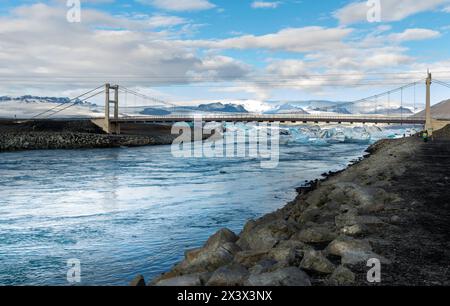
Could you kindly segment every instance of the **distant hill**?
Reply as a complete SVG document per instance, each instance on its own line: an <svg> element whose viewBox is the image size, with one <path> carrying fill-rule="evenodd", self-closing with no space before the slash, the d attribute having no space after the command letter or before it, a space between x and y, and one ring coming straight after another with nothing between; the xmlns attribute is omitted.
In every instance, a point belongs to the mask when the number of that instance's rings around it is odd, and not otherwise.
<svg viewBox="0 0 450 306"><path fill-rule="evenodd" d="M13 101L17 102L34 103L40 103L44 102L51 103L67 103L71 100L70 99L66 97L42 97L36 96L27 95L23 96L17 97L4 96L0 96L0 102L6 102Z"/></svg>
<svg viewBox="0 0 450 306"><path fill-rule="evenodd" d="M172 112L163 109L151 108L146 108L138 114L145 115L162 116L170 115L171 113Z"/></svg>
<svg viewBox="0 0 450 306"><path fill-rule="evenodd" d="M64 107L58 109L63 111L58 112L58 117L66 118L75 117L99 117L103 112L103 108L94 104L77 100L73 101L69 98L65 97L44 97L28 95L23 96L16 97L6 96L0 96L0 117L5 118L29 118L42 113L45 115L50 115L51 113L44 113L58 105L63 105L68 104L73 106L65 110Z"/></svg>
<svg viewBox="0 0 450 306"><path fill-rule="evenodd" d="M15 97L7 96L0 96L0 103L3 102L10 102L31 103L51 103L60 104L71 103L88 106L93 104L87 102L83 102L79 100L74 100L73 102L70 98L66 97L44 97L28 95L24 95L24 96Z"/></svg>
<svg viewBox="0 0 450 306"><path fill-rule="evenodd" d="M449 100L445 100L431 107L431 111L432 115L433 118L446 119L450 119L450 98ZM425 109L424 111L418 113L413 117L425 117L426 114Z"/></svg>
<svg viewBox="0 0 450 306"><path fill-rule="evenodd" d="M278 106L285 104L291 105L297 107L299 107L305 110L314 109L319 108L330 107L344 103L342 102L330 101L326 100L306 100L304 101L291 101L282 103L278 103Z"/></svg>
<svg viewBox="0 0 450 306"><path fill-rule="evenodd" d="M365 114L382 114L399 115L403 114L404 115L411 115L415 113L411 110L411 109L403 107L398 107L400 108L384 108L380 109L380 108L375 111L372 111Z"/></svg>
<svg viewBox="0 0 450 306"><path fill-rule="evenodd" d="M220 102L215 102L217 103L203 104L199 105L199 106L195 108L200 111L209 112L217 112L236 113L248 113L248 111L241 105L231 104L224 104Z"/></svg>
<svg viewBox="0 0 450 306"><path fill-rule="evenodd" d="M249 113L243 106L235 104L230 103L226 104L219 102L215 103L203 104L196 106L188 106L164 107L146 107L140 110L138 114L145 115L156 115L163 116L176 113L177 114L186 114L202 112L205 113Z"/></svg>
<svg viewBox="0 0 450 306"><path fill-rule="evenodd" d="M288 104L283 104L276 107L268 111L264 112L264 114L307 114L309 113L299 106L287 103Z"/></svg>
<svg viewBox="0 0 450 306"><path fill-rule="evenodd" d="M329 109L334 109L339 110L338 107L341 103L342 104L346 102L339 102L324 100L306 100L304 101L294 101L284 102L280 101L276 104L276 101L269 101L272 105L277 105L268 110L264 111L265 114L281 114L294 113L309 114L313 112L326 112L333 111Z"/></svg>
<svg viewBox="0 0 450 306"><path fill-rule="evenodd" d="M348 115L353 113L349 111L347 107L339 105L333 105L335 106L324 107L312 109L315 111L329 112L334 113Z"/></svg>

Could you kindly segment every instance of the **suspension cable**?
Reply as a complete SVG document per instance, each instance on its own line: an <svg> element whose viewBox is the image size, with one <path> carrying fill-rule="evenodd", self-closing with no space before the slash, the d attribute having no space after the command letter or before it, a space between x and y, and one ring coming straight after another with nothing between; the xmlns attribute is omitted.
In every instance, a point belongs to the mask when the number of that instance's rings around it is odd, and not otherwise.
<svg viewBox="0 0 450 306"><path fill-rule="evenodd" d="M119 89L125 92L127 92L135 96L148 100L155 102L162 103L160 104L167 105L175 107L178 106L178 105L152 97L149 96L135 91L122 86L120 86Z"/></svg>
<svg viewBox="0 0 450 306"><path fill-rule="evenodd" d="M374 95L361 99L350 102L339 104L340 107L345 106L350 106L354 105L358 103L364 102L376 99L380 97L381 97L395 93L416 85L424 81L426 79L423 79L409 84L407 84L398 88L381 93L376 95ZM330 106L326 107L320 108L321 110L328 109L332 108L337 106Z"/></svg>
<svg viewBox="0 0 450 306"><path fill-rule="evenodd" d="M447 83L436 79L433 80L433 81L438 84L446 87L450 88L450 84Z"/></svg>
<svg viewBox="0 0 450 306"><path fill-rule="evenodd" d="M47 116L43 118L46 119L65 110L71 107L72 107L78 103L82 103L85 102L90 99L94 97L99 95L100 94L104 93L104 91L103 90L91 95L90 96L79 101L78 100L71 104L59 110L58 110L53 113Z"/></svg>
<svg viewBox="0 0 450 306"><path fill-rule="evenodd" d="M38 114L30 118L33 119L34 119L38 117L54 110L60 107L72 102L72 101L76 101L82 97L95 91L103 87L105 85L101 85L101 86L86 92L64 103L62 103L56 106Z"/></svg>

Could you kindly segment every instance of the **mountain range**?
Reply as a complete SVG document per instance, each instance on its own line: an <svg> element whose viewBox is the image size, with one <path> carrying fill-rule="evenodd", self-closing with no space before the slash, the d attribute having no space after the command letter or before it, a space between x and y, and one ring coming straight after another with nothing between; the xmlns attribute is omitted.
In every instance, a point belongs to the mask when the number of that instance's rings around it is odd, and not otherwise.
<svg viewBox="0 0 450 306"><path fill-rule="evenodd" d="M247 100L240 100L242 101L229 102L200 103L196 106L154 107L122 108L121 112L132 115L162 115L190 113L249 113L247 106L252 110L252 113L271 114L319 114L323 113L346 114L394 114L413 115L412 109L404 106L403 107L385 102L378 102L376 106L370 101L356 105L352 105L347 102L341 102L322 100L294 101L285 102L283 101L268 101L266 102L254 101L249 105ZM25 95L20 97L0 96L0 103L4 105L0 110L0 116L5 117L24 116L24 117L41 112L53 107L57 104L65 104L71 102L70 98L64 97L42 97L29 95ZM103 105L99 105L87 102L75 101L75 106L67 110L66 114L62 113L61 116L100 116L103 112ZM439 108L445 101L435 106Z"/></svg>

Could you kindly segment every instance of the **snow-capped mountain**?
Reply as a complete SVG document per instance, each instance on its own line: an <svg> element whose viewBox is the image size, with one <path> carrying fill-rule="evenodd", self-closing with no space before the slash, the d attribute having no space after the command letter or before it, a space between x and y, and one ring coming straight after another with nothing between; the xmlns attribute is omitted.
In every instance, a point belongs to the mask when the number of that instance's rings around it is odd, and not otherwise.
<svg viewBox="0 0 450 306"><path fill-rule="evenodd" d="M203 104L199 105L197 108L198 110L206 112L218 112L237 113L248 113L248 111L242 105L232 104L223 104L220 102L215 102L217 103Z"/></svg>
<svg viewBox="0 0 450 306"><path fill-rule="evenodd" d="M164 116L169 115L172 113L169 111L164 109L156 108L146 108L138 113L141 115L145 115L158 116Z"/></svg>
<svg viewBox="0 0 450 306"><path fill-rule="evenodd" d="M244 106L236 104L228 103L214 102L216 103L201 104L197 106L185 106L154 108L150 107L146 108L139 112L140 115L167 115L175 113L179 114L182 113L248 113Z"/></svg>
<svg viewBox="0 0 450 306"><path fill-rule="evenodd" d="M285 104L279 105L268 111L264 112L264 114L307 114L309 113L302 108L298 106L287 103L288 104Z"/></svg>
<svg viewBox="0 0 450 306"><path fill-rule="evenodd" d="M340 105L346 102L337 102L322 100L309 100L307 101L301 101L279 102L275 104L277 102L272 102L274 106L271 109L264 112L266 114L305 114L328 113L338 113L349 114L348 110L344 108L340 108Z"/></svg>
<svg viewBox="0 0 450 306"><path fill-rule="evenodd" d="M42 97L27 95L18 97L0 96L0 117L7 118L31 118L39 114L46 112L46 113L39 117L45 118L54 112L61 110L58 114L58 117L66 118L73 117L97 117L101 116L103 111L101 107L91 103L78 101L71 101L70 98L64 97ZM73 106L65 110L64 111L65 105L70 105L74 104ZM52 109L54 111L48 111Z"/></svg>
<svg viewBox="0 0 450 306"><path fill-rule="evenodd" d="M53 103L57 104L72 103L89 106L93 104L87 102L83 102L79 100L71 101L71 99L66 97L43 97L28 95L23 95L25 96L16 97L4 96L0 96L0 103L3 102L11 102L32 103Z"/></svg>
<svg viewBox="0 0 450 306"><path fill-rule="evenodd" d="M377 110L365 113L366 114L382 114L399 115L403 114L404 115L412 115L415 113L409 108L404 107L401 107L397 108L385 108L377 109Z"/></svg>
<svg viewBox="0 0 450 306"><path fill-rule="evenodd" d="M270 114L362 114L398 115L402 114L406 116L412 115L414 112L413 108L397 102L391 101L366 101L355 104L347 102L338 102L322 100L294 101L285 102L248 100L224 100L220 102L209 103L205 101L178 102L176 107L169 107L145 106L137 108L129 107L123 107L119 109L122 114L133 115L162 115L196 113L245 113ZM60 104L62 109L66 105L74 103L68 97L42 97L27 95L19 97L0 96L0 117L13 118L29 118L53 108ZM74 105L66 110L58 113L58 117L99 117L103 115L103 105L98 105L87 102L76 101Z"/></svg>
<svg viewBox="0 0 450 306"><path fill-rule="evenodd" d="M324 100L306 100L308 101L303 101L289 102L289 104L294 105L303 109L307 111L312 110L314 110L320 108L329 107L333 107L340 104L344 103L346 102L340 102Z"/></svg>
<svg viewBox="0 0 450 306"><path fill-rule="evenodd" d="M410 107L411 103L403 103L396 101L372 101L369 100L356 103L344 102L338 102L333 105L315 108L314 112L332 113L341 114L352 114L356 115L360 114L375 115L398 115L402 114L407 116L414 114L414 107Z"/></svg>

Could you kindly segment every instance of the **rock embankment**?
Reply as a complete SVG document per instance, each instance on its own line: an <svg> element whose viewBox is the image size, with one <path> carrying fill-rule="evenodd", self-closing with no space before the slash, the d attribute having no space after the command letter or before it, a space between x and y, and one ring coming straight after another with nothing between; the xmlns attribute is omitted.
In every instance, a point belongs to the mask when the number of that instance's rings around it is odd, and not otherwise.
<svg viewBox="0 0 450 306"><path fill-rule="evenodd" d="M367 260L377 258L382 264L382 285L407 285L450 284L448 272L449 244L449 183L450 163L447 157L450 152L450 140L438 136L433 143L424 144L418 137L396 140L382 140L369 149L370 155L342 172L330 175L327 179L313 183L308 187L299 189L299 196L284 208L256 220L249 221L238 236L226 228L211 236L203 247L185 252L185 259L168 272L153 280L149 285L164 286L243 286L367 285ZM437 185L422 187L431 179ZM415 180L418 176L422 178L417 186ZM140 276L138 284L145 284ZM433 153L436 157L431 161ZM427 190L430 197L425 196Z"/></svg>
<svg viewBox="0 0 450 306"><path fill-rule="evenodd" d="M136 135L107 135L100 129L89 121L53 121L49 122L31 121L21 123L9 122L0 122L0 152L10 151L54 149L77 149L100 148L109 148L125 146L127 147L151 145L166 144L172 143L174 136L170 135L169 132L152 135L134 136Z"/></svg>
<svg viewBox="0 0 450 306"><path fill-rule="evenodd" d="M13 133L15 132L4 133L0 132L0 151L40 150L51 149L67 149L102 148L106 148L126 146L140 146L152 144L152 139L147 137L131 136L115 136L98 134L80 133L37 132L23 132Z"/></svg>

